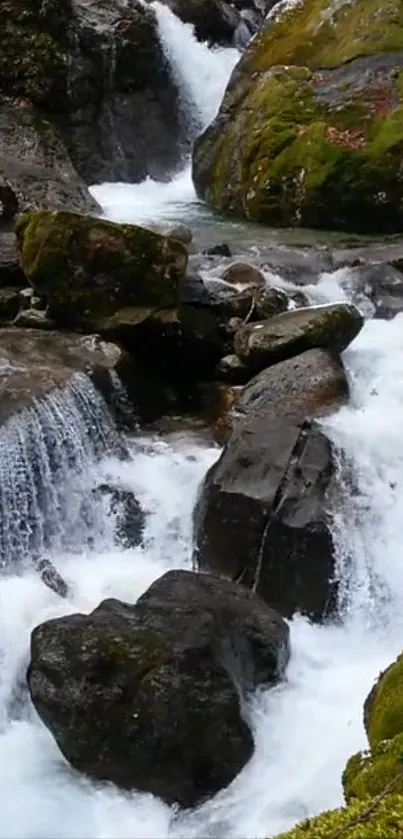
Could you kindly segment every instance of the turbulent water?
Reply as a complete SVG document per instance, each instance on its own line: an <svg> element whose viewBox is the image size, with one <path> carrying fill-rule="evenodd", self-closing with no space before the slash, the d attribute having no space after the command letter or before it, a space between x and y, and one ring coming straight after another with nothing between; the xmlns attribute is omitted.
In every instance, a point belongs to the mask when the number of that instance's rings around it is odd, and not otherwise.
<svg viewBox="0 0 403 839"><path fill-rule="evenodd" d="M338 626L316 627L297 617L291 622L292 658L285 682L273 690L258 692L249 708L257 745L253 759L231 786L195 812L178 814L150 795L121 793L112 786L92 783L71 771L19 687L29 655L29 630L41 620L70 611L92 609L102 597L113 596L134 601L154 579L171 567L189 567L191 511L200 479L218 454L218 449L179 435L169 441L147 438L128 441L125 458L106 454L115 443L109 414L84 377L75 381L71 388L0 432L1 511L0 544L3 572L0 581L0 837L7 839L182 839L189 837L224 839L272 837L299 819L342 802L340 775L348 756L366 744L362 721L362 703L377 673L401 648L403 612L403 567L400 550L403 540L403 380L403 316L397 316L392 322L369 321L344 357L351 388L350 404L326 420L326 428L342 457L348 480L332 516L339 575L344 585L344 620ZM158 13L161 38L178 81L182 73L183 101L202 123L214 114L235 55L194 44L191 30L161 9ZM109 216L136 219L203 217L193 193L188 169L166 184L148 181L138 186L106 185L94 189ZM114 546L114 521L102 511L90 509L91 541L88 537L88 519L82 520L82 504L96 484L107 481L132 488L148 513L145 547L125 551ZM15 556L28 556L33 544L43 549L70 585L71 599L62 603L23 562L13 574ZM346 270L322 276L318 287L307 289L313 302L350 298L349 275ZM192 75L192 56L198 67L210 67L214 81L212 89L200 69Z"/></svg>

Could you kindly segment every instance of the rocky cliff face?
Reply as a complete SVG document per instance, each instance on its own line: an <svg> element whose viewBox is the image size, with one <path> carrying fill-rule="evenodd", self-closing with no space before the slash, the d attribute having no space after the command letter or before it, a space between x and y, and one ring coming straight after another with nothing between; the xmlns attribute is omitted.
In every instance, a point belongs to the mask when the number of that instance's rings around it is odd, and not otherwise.
<svg viewBox="0 0 403 839"><path fill-rule="evenodd" d="M0 174L7 181L17 162L41 168L41 157L47 158L46 145L52 132L53 157L64 158L64 171L53 173L58 181L71 184L75 179L77 188L89 183L104 180L141 180L148 174L159 177L178 162L180 138L177 122L176 91L159 43L155 18L152 10L133 0L124 5L115 0L65 0L43 3L37 0L29 4L20 0L5 0L2 4L2 31L0 37L0 121L8 138L7 149L2 149ZM35 206L68 206L78 209L95 209L93 200L65 195L59 199L20 202L19 210ZM29 133L24 123L29 118Z"/></svg>
<svg viewBox="0 0 403 839"><path fill-rule="evenodd" d="M403 6L398 0L357 0L353 4L331 0L304 0L268 19L258 36L251 42L233 75L217 118L196 143L193 164L193 176L198 193L216 208L272 225L288 225L384 232L400 231L403 220L403 181L401 165L403 142Z"/></svg>

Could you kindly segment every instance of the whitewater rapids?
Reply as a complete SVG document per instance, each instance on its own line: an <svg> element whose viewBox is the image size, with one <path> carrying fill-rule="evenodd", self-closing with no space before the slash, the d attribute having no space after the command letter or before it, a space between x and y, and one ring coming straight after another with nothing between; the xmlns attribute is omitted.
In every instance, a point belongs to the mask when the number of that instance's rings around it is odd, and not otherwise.
<svg viewBox="0 0 403 839"><path fill-rule="evenodd" d="M339 575L344 584L344 620L338 626L316 627L297 617L291 623L292 658L285 682L273 690L257 692L249 706L257 747L252 761L228 788L193 813L177 813L150 795L122 793L109 784L94 784L71 770L19 688L28 659L30 630L40 621L75 610L88 612L105 596L134 601L152 581L172 567L189 567L191 548L191 512L200 480L219 454L218 448L182 437L163 442L158 438L131 441L128 461L108 457L95 464L93 447L88 445L89 412L73 416L74 436L64 420L66 403L50 413L54 439L74 440L73 470L68 457L59 476L63 486L62 503L49 475L50 496L57 499L51 513L60 530L66 521L71 523L71 538L54 538L48 554L71 587L72 600L61 603L29 569L17 576L0 576L0 839L207 839L260 839L272 837L304 817L342 803L341 774L348 756L367 745L362 722L362 704L377 674L402 648L403 564L400 553L403 540L403 380L403 323L400 315L390 322L369 321L344 357L351 388L350 404L325 421L326 429L346 461L356 490L352 498L347 487L334 517L333 528ZM212 50L195 42L191 29L157 6L161 41L182 93L182 101L192 132L205 126L214 115L237 56L236 51ZM121 550L113 546L113 523L107 517L98 523L94 550L79 544L76 526L77 484L84 474L86 482L112 480L132 488L148 513L145 549ZM168 184L148 180L139 185L107 184L92 187L108 217L126 221L171 220L188 222L204 214L192 187L189 167L188 163ZM27 501L21 488L19 504L12 468L21 482L21 461L26 472L26 437L14 429L2 451L13 503L3 506L3 530L7 537L14 530L4 525ZM348 270L322 276L318 287L307 289L313 302L350 298ZM98 433L109 434L111 420L97 412ZM46 474L46 454L39 446L42 474Z"/></svg>

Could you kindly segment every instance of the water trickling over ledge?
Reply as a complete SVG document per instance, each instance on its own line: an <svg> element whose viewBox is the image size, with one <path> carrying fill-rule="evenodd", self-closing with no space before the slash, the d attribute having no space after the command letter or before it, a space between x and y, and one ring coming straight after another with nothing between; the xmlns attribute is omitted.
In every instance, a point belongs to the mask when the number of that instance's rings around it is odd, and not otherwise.
<svg viewBox="0 0 403 839"><path fill-rule="evenodd" d="M74 374L65 387L53 391L10 419L0 430L0 565L5 570L15 570L51 550L74 549L82 546L90 536L93 528L96 502L91 502L89 471L99 458L109 451L116 451L120 444L112 417L101 395L84 373Z"/></svg>

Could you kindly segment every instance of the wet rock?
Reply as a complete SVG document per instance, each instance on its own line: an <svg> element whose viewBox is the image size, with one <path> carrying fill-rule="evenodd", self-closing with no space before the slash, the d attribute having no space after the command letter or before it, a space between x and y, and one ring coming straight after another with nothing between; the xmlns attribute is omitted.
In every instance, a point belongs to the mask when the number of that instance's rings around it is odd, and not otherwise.
<svg viewBox="0 0 403 839"><path fill-rule="evenodd" d="M171 222L173 223L157 223L147 224L147 227L163 236L169 237L177 240L188 246L193 241L193 234L190 228L183 224L178 224Z"/></svg>
<svg viewBox="0 0 403 839"><path fill-rule="evenodd" d="M403 274L392 265L382 264L362 265L351 268L346 276L346 284L362 310L366 302L372 308L371 315L377 318L390 319L403 310Z"/></svg>
<svg viewBox="0 0 403 839"><path fill-rule="evenodd" d="M230 247L225 243L220 243L222 244L217 244L210 247L202 252L207 256L214 256L231 257L232 253Z"/></svg>
<svg viewBox="0 0 403 839"><path fill-rule="evenodd" d="M4 287L0 289L0 324L3 325L9 323L15 319L20 307L20 299L18 289Z"/></svg>
<svg viewBox="0 0 403 839"><path fill-rule="evenodd" d="M239 262L236 262L226 268L222 275L222 279L228 283L240 285L245 285L257 287L266 287L266 281L264 276L260 270L254 266Z"/></svg>
<svg viewBox="0 0 403 839"><path fill-rule="evenodd" d="M115 486L108 483L103 483L92 490L92 494L95 499L104 499L107 501L109 514L113 516L116 522L115 533L118 544L125 548L133 548L142 544L146 516L133 492L120 486Z"/></svg>
<svg viewBox="0 0 403 839"><path fill-rule="evenodd" d="M57 327L56 322L48 316L46 310L35 309L33 308L28 308L20 311L15 318L13 322L13 325L20 328L33 329L37 329L49 331L54 331Z"/></svg>
<svg viewBox="0 0 403 839"><path fill-rule="evenodd" d="M124 788L151 792L168 802L191 806L227 786L253 754L253 737L243 714L243 701L248 691L257 685L275 683L282 677L289 655L289 630L281 618L254 595L230 581L185 571L171 571L155 582L133 606L113 599L104 601L89 615L75 614L45 622L32 631L28 684L34 706L69 763L97 780L109 780Z"/></svg>
<svg viewBox="0 0 403 839"><path fill-rule="evenodd" d="M216 374L218 379L234 384L242 385L249 381L252 375L250 368L242 363L238 357L233 353L222 358L216 368Z"/></svg>
<svg viewBox="0 0 403 839"><path fill-rule="evenodd" d="M347 399L348 389L342 364L336 357L323 350L312 350L297 357L275 365L252 379L237 398L226 418L227 443L218 462L211 467L201 487L194 515L195 559L201 568L221 573L254 588L272 606L288 617L298 610L317 621L333 612L338 586L333 582L334 558L328 516L334 485L334 464L330 442L315 422L315 418L339 407Z"/></svg>
<svg viewBox="0 0 403 839"><path fill-rule="evenodd" d="M253 310L251 320L265 320L283 312L286 312L289 306L289 296L281 289L267 286L256 291L253 300Z"/></svg>
<svg viewBox="0 0 403 839"><path fill-rule="evenodd" d="M34 400L57 388L62 387L72 375L78 372L84 372L96 379L98 371L103 370L111 388L111 373L123 353L118 346L101 340L98 336L92 335L80 336L66 332L44 331L37 329L24 329L11 327L0 329L0 425L13 414L31 405Z"/></svg>
<svg viewBox="0 0 403 839"><path fill-rule="evenodd" d="M98 331L108 326L108 318L115 316L125 307L150 307L156 310L176 306L178 283L186 271L187 255L185 247L176 240L165 238L149 230L133 225L122 225L72 213L44 211L21 216L15 226L24 272L37 292L47 303L50 315L62 326L82 330L94 328Z"/></svg>
<svg viewBox="0 0 403 839"><path fill-rule="evenodd" d="M84 181L78 173L70 159L68 150L58 130L51 124L46 116L39 116L35 109L25 101L21 102L3 103L0 98L0 200L3 207L2 218L9 223L20 213L41 208L57 208L74 210L80 212L100 212L100 207L88 190Z"/></svg>
<svg viewBox="0 0 403 839"><path fill-rule="evenodd" d="M261 370L275 363L297 355L311 348L326 348L339 352L345 349L358 334L363 324L363 319L357 308L351 304L339 303L298 309L285 312L265 321L247 324L239 329L235 337L235 351L241 361L256 370Z"/></svg>
<svg viewBox="0 0 403 839"><path fill-rule="evenodd" d="M42 557L36 557L33 561L35 569L46 586L52 590L63 599L66 599L70 593L68 585L49 559Z"/></svg>
<svg viewBox="0 0 403 839"><path fill-rule="evenodd" d="M27 284L27 281L20 265L19 256L17 248L16 236L11 232L0 232L0 288L8 287L21 288Z"/></svg>
<svg viewBox="0 0 403 839"><path fill-rule="evenodd" d="M45 5L39 0L24 4L11 0L3 0L2 7L4 37L1 44L0 71L0 93L23 105L32 105L41 131L44 122L61 137L75 171L88 184L110 181L140 181L147 175L161 177L179 162L181 138L177 115L177 90L167 65L159 39L156 18L152 9L139 2L121 3L114 0L48 0ZM24 150L24 137L22 133L20 149ZM73 207L66 201L64 207Z"/></svg>

